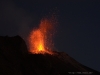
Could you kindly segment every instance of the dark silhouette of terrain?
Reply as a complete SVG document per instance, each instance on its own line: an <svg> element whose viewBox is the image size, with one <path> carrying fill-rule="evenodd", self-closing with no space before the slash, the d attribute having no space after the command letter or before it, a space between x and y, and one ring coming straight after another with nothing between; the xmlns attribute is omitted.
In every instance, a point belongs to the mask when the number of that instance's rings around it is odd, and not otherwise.
<svg viewBox="0 0 100 75"><path fill-rule="evenodd" d="M54 55L44 54L45 55L41 54L32 54L28 53L28 50L24 40L19 36L12 37L4 36L0 36L0 75L68 75L75 74L90 75L88 74L93 75L98 75L100 74L99 72L85 66L81 64L72 58L67 54L63 52L52 51L54 52Z"/></svg>

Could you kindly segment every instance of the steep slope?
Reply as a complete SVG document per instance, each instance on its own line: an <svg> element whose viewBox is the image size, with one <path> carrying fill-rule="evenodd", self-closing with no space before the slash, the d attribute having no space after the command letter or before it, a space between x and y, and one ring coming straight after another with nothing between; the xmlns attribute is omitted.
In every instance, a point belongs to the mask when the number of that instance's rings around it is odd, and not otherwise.
<svg viewBox="0 0 100 75"><path fill-rule="evenodd" d="M32 54L28 53L28 50L26 45L23 39L19 36L12 37L4 36L0 36L0 75L59 75L76 74L80 74L84 75L83 74L87 75L90 74L95 75L99 75L100 73L83 65L79 63L75 60L72 58L67 54L63 52L59 52L53 51L54 54L53 55L47 54Z"/></svg>
<svg viewBox="0 0 100 75"><path fill-rule="evenodd" d="M45 54L46 55L40 54L29 54L23 62L22 66L23 70L22 72L26 75L35 75L33 74L38 75L60 75L75 74L80 74L85 75L83 74L88 75L88 74L93 75L99 75L100 73L96 71L82 65L66 54L62 52L54 52L57 54L53 55Z"/></svg>

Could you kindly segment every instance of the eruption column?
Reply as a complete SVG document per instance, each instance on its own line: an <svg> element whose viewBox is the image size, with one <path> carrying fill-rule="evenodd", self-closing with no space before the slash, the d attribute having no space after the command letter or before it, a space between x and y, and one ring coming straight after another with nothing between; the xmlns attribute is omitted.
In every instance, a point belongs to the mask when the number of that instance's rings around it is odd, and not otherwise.
<svg viewBox="0 0 100 75"><path fill-rule="evenodd" d="M52 54L54 53L50 50L52 50L51 46L54 46L51 44L54 44L50 41L52 41L51 37L52 39L52 33L54 29L54 26L52 25L54 25L50 19L45 19L47 18L43 19L42 19L38 28L33 30L30 34L29 39L29 46L30 50L29 51L34 54L42 54L49 53L47 54Z"/></svg>

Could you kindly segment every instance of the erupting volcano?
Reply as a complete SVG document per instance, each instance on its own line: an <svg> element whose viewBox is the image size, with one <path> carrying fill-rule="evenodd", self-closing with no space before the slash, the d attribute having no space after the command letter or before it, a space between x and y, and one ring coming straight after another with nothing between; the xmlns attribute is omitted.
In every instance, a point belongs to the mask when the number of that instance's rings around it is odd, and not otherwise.
<svg viewBox="0 0 100 75"><path fill-rule="evenodd" d="M52 50L51 52L53 45L52 40L52 36L54 32L53 33L54 28L54 24L52 20L53 19L49 19L46 18L42 19L40 23L38 28L34 29L33 30L30 34L29 39L29 46L30 50L29 51L34 54L43 54L48 53L49 54L53 54Z"/></svg>
<svg viewBox="0 0 100 75"><path fill-rule="evenodd" d="M31 32L28 41L29 39L29 44L30 52L28 52L27 46L24 40L19 36L12 37L4 36L0 36L0 75L69 75L74 74L89 75L87 74L96 75L100 75L100 73L99 72L92 69L81 64L64 52L61 52L53 51L53 49L56 50L53 47L52 39L52 35L54 34L55 23L53 19L48 19L44 18L46 19L42 19L40 23L38 28L35 29Z"/></svg>

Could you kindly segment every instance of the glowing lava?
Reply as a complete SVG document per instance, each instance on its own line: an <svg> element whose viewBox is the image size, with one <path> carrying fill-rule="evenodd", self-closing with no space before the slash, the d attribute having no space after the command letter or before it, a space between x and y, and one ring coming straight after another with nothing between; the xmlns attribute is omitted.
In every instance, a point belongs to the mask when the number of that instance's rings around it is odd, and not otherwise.
<svg viewBox="0 0 100 75"><path fill-rule="evenodd" d="M33 30L30 34L29 39L29 46L30 50L29 51L34 54L43 54L48 53L49 54L53 54L53 51L52 53L50 46L51 48L51 44L53 47L52 41L51 37L52 39L52 33L54 26L52 25L54 25L50 19L42 19L38 28Z"/></svg>

